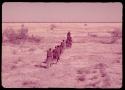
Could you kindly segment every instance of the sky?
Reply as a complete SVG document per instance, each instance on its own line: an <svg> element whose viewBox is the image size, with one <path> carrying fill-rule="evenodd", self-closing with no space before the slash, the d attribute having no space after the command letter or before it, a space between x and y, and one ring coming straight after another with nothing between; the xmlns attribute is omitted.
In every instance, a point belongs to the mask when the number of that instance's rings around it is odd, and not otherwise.
<svg viewBox="0 0 125 90"><path fill-rule="evenodd" d="M34 2L36 3L30 2L4 2L2 6L2 22L122 22L122 11L123 7L122 4L117 2L113 3L110 2L106 3L70 3L50 3L38 2L40 3Z"/></svg>

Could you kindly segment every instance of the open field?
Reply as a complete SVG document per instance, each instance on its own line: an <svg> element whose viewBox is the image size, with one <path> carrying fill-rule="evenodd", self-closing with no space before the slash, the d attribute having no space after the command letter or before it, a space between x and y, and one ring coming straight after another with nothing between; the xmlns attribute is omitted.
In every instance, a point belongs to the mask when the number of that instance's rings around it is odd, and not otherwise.
<svg viewBox="0 0 125 90"><path fill-rule="evenodd" d="M2 86L8 88L14 87L15 88L42 88L57 87L61 88L65 87L78 88L121 88L122 86L122 30L122 23L66 23L24 23L24 24L28 29L28 35L32 35L38 36L41 38L41 42L36 44L36 43L27 42L27 41L22 44L17 45L9 43L4 42L3 44L2 42ZM61 55L60 60L58 63L47 69L36 67L36 65L40 65L42 61L44 61L46 57L46 51L50 48L54 48L56 44L57 45L60 44L63 39L66 39L66 35L69 30L70 32L73 40L72 47L67 49L65 49L64 53ZM23 23L3 23L2 26L2 31L3 33L5 29L12 27L15 31L19 31L18 30L22 24ZM113 30L114 31L119 34L118 35L114 36ZM53 25L55 25L53 29L52 28Z"/></svg>

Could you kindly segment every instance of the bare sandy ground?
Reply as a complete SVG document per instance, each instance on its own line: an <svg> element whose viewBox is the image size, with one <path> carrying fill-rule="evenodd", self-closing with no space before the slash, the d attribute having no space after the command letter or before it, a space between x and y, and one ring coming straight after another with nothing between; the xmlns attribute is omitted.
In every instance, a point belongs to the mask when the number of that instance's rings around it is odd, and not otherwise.
<svg viewBox="0 0 125 90"><path fill-rule="evenodd" d="M57 27L52 30L50 30L52 24L47 24L43 23L41 24L27 23L26 26L28 27L30 36L32 34L40 36L42 41L40 44L37 44L25 42L24 44L16 45L10 44L6 44L2 43L2 83L3 87L8 88L47 88L51 87L64 88L70 87L73 88L121 88L122 86L122 38L117 39L114 43L101 43L104 42L110 42L112 39L112 34L107 32L117 29L121 32L121 23L119 24L86 24L89 26L84 26L84 24L74 24L70 23L66 24L55 24L56 26ZM40 67L36 67L36 65L40 65L42 61L44 61L46 57L46 49L47 51L49 47L54 48L55 45L60 44L60 42L64 39L66 39L66 34L69 30L73 39L73 44L71 48L65 50L63 54L62 54L59 62L51 67L47 69L42 68ZM20 28L20 23L14 24L16 23L10 23L8 24L3 24L3 30L9 27L16 29ZM92 35L87 32L94 32L94 35L96 35L100 37L98 37L90 36Z"/></svg>

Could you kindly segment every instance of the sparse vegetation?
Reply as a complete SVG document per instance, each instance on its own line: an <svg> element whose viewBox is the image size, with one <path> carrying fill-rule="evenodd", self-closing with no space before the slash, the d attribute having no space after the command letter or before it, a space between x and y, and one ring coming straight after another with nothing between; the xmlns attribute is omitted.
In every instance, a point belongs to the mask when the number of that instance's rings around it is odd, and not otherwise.
<svg viewBox="0 0 125 90"><path fill-rule="evenodd" d="M60 61L59 63L48 69L44 69L43 67L46 67L46 63L40 64L45 60L46 56L46 50L50 47L52 47L59 44L61 42L59 42L68 30L68 29L64 27L60 29L61 24L58 25L58 29L54 27L54 31L49 30L44 27L45 28L42 28L42 24L37 23L35 27L31 28L30 23L28 24L30 29L29 31L29 29L22 31L15 29L11 28L7 29L4 30L2 36L4 37L2 42L7 44L6 45L2 45L2 83L4 87L9 88L7 87L14 88L12 87L19 88L37 88L60 87L83 88L111 88L117 88L121 87L122 83L122 47L121 43L111 43L112 39L112 38L117 39L117 35L121 41L121 32L117 32L120 34L114 34L109 37L104 34L98 35L93 36L88 38L87 34L83 36L83 33L84 29L80 29L78 28L78 30L73 28L70 30L72 32L73 40L73 45L71 49L66 49L65 53L61 56ZM70 25L66 26L68 24L62 25L66 27L70 26L79 27L78 26L71 23L71 26ZM86 32L85 33L90 30L89 29L90 23ZM41 40L41 36L46 39ZM108 34L109 33L107 29L105 30ZM91 38L91 40L90 41L87 39ZM101 35L105 36L101 38ZM40 26L40 28L38 27L36 26ZM93 28L92 31L94 31ZM100 31L101 33L101 28ZM14 44L17 43L16 45ZM36 43L41 43L39 44ZM10 46L12 45L13 47Z"/></svg>
<svg viewBox="0 0 125 90"><path fill-rule="evenodd" d="M28 29L23 29L17 30L17 31L11 28L7 29L5 29L2 36L3 36L3 43L10 42L8 43L16 44L20 44L22 41L23 43L27 41L29 42L36 43L40 43L41 38L37 36L31 35L33 36L29 36L28 33Z"/></svg>

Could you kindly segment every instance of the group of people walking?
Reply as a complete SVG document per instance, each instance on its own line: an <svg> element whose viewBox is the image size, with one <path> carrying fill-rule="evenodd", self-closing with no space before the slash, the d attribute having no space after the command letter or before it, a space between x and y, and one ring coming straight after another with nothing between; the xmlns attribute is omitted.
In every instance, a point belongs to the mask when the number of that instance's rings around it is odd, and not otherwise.
<svg viewBox="0 0 125 90"><path fill-rule="evenodd" d="M69 31L67 34L67 39L66 40L62 40L61 44L54 47L56 48L52 49L50 47L48 51L47 49L47 55L46 60L42 63L46 63L46 66L43 67L47 68L51 67L52 64L56 64L60 59L61 54L63 53L66 48L71 48L72 44L72 39L71 34Z"/></svg>

